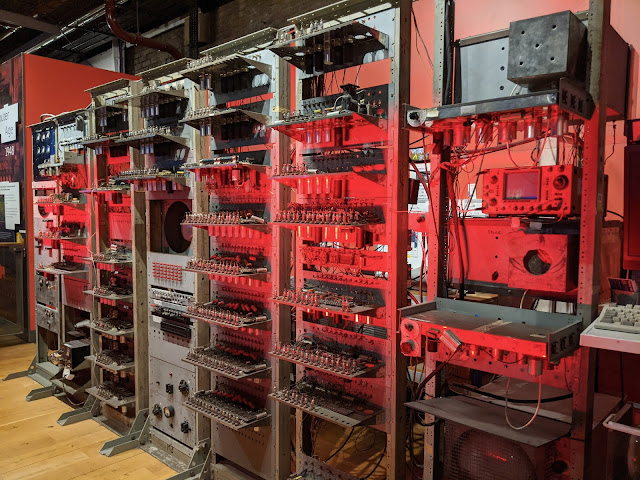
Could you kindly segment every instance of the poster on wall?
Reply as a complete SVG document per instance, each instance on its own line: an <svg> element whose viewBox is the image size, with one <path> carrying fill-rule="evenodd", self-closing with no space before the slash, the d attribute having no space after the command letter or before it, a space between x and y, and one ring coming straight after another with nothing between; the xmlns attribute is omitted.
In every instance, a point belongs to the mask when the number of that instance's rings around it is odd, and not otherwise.
<svg viewBox="0 0 640 480"><path fill-rule="evenodd" d="M24 189L25 165L24 126L22 120L22 57L18 56L0 65L0 182L11 182L12 186L7 191L9 198L2 196L4 211L0 220L0 242L14 242L16 238L16 232L24 226L21 218L20 197L24 198L24 192L16 194L16 189ZM18 202L17 209L15 204L16 200ZM17 211L18 218L14 217Z"/></svg>

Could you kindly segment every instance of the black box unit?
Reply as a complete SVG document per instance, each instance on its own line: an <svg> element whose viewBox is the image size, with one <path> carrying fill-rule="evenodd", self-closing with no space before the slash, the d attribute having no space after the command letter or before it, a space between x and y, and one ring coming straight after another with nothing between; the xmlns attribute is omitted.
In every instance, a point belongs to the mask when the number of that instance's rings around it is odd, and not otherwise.
<svg viewBox="0 0 640 480"><path fill-rule="evenodd" d="M585 79L585 71L587 47L587 28L570 10L552 14L513 22L510 24L508 65L507 78L514 83L528 87L530 91L549 89L562 78L569 78L582 83Z"/></svg>
<svg viewBox="0 0 640 480"><path fill-rule="evenodd" d="M63 357L67 366L73 369L77 368L85 359L86 356L90 355L90 339L78 339L80 340L75 340L64 343L63 348Z"/></svg>

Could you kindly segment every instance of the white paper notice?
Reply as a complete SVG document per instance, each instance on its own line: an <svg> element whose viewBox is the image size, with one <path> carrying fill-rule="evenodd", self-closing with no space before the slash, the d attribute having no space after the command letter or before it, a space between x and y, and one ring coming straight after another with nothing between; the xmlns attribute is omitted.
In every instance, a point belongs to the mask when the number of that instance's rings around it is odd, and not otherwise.
<svg viewBox="0 0 640 480"><path fill-rule="evenodd" d="M19 107L18 103L10 105L6 105L0 109L0 143L8 143L16 141L17 137L17 129L16 125L19 120Z"/></svg>
<svg viewBox="0 0 640 480"><path fill-rule="evenodd" d="M16 225L20 224L20 205L19 182L0 182L0 194L3 198L4 204L5 228L8 230L16 230Z"/></svg>

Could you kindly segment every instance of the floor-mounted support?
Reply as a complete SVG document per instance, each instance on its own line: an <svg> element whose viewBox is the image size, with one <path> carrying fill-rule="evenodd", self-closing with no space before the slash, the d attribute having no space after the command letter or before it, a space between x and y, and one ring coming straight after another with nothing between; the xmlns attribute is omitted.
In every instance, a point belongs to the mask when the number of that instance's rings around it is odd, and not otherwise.
<svg viewBox="0 0 640 480"><path fill-rule="evenodd" d="M211 452L211 445L210 438L202 441L194 448L191 459L186 470L167 479L168 480L209 480L210 476Z"/></svg>
<svg viewBox="0 0 640 480"><path fill-rule="evenodd" d="M11 373L4 378L3 381L7 381L15 379L24 377L36 373L37 355L32 361L27 370L18 372Z"/></svg>
<svg viewBox="0 0 640 480"><path fill-rule="evenodd" d="M36 359L35 358L28 370L27 376L41 385L42 385L42 388L32 390L26 397L26 401L33 401L52 396L55 394L57 387L50 381L60 372L60 368L49 362L35 363Z"/></svg>
<svg viewBox="0 0 640 480"><path fill-rule="evenodd" d="M116 439L106 442L101 449L99 453L105 456L110 457L138 447L145 444L149 441L149 429L150 425L149 418L149 409L144 409L138 413L128 433Z"/></svg>
<svg viewBox="0 0 640 480"><path fill-rule="evenodd" d="M96 417L100 411L100 403L94 396L89 396L81 408L62 414L57 421L58 424L62 426L70 425L76 423Z"/></svg>

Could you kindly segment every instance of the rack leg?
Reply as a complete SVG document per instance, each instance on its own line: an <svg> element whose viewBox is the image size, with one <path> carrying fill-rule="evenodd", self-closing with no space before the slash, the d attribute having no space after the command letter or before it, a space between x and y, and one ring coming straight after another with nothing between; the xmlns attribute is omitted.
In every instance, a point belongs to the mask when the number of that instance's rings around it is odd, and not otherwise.
<svg viewBox="0 0 640 480"><path fill-rule="evenodd" d="M99 453L108 457L119 454L145 444L149 441L149 412L146 408L138 413L128 433L116 439L106 442L101 449Z"/></svg>
<svg viewBox="0 0 640 480"><path fill-rule="evenodd" d="M95 397L89 396L84 405L84 406L79 409L64 413L57 421L58 425L64 426L69 425L93 418L93 417L97 416L100 410L100 402Z"/></svg>
<svg viewBox="0 0 640 480"><path fill-rule="evenodd" d="M210 478L211 450L210 439L206 439L199 443L194 450L189 464L186 470L167 479L168 480L209 480Z"/></svg>

